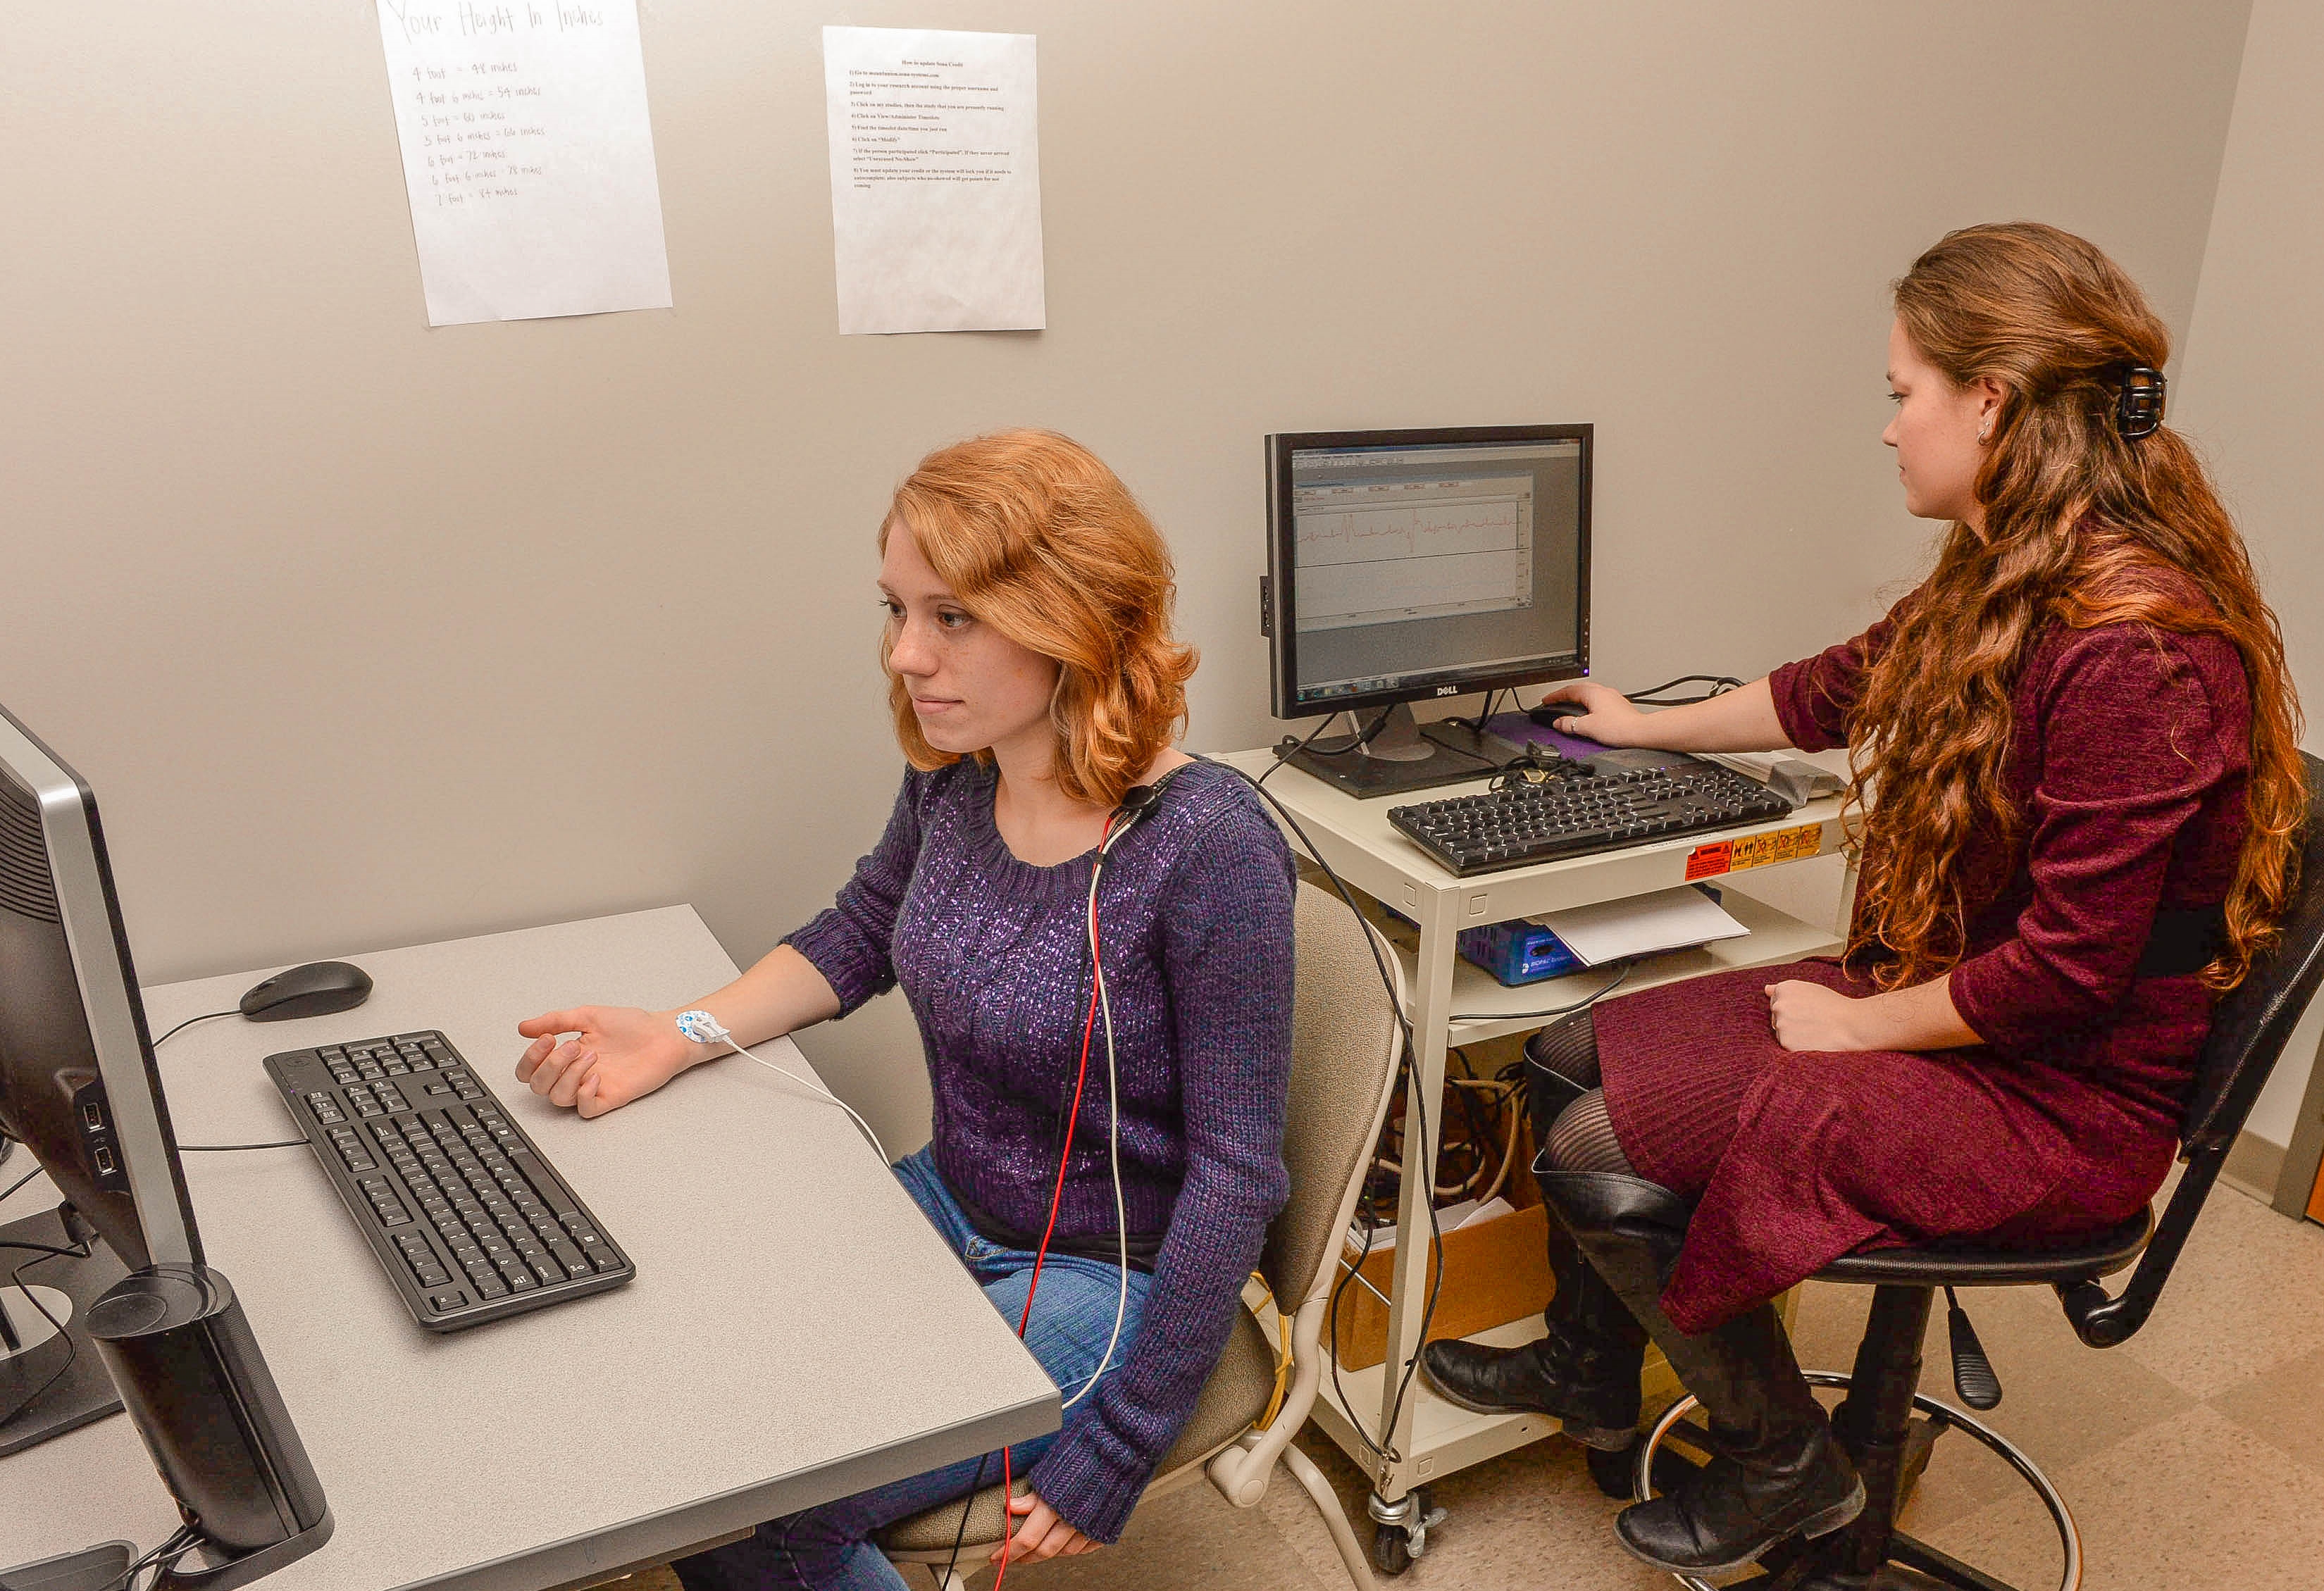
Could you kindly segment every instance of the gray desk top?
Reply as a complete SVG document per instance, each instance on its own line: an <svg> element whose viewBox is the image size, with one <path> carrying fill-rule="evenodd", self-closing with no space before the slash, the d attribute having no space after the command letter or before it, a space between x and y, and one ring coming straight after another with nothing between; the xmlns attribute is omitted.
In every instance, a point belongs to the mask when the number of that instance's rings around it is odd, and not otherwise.
<svg viewBox="0 0 2324 1591"><path fill-rule="evenodd" d="M364 1591L421 1586L496 1591L551 1586L681 1550L756 1522L1056 1429L1057 1393L840 1110L739 1056L696 1069L648 1099L590 1123L547 1105L513 1080L521 1017L582 1001L669 1007L731 979L734 966L691 909L684 906L353 957L378 984L367 1005L333 1016L262 1025L230 1018L191 1027L162 1047L160 1062L179 1141L196 1145L291 1136L291 1125L258 1062L267 1053L436 1026L464 1053L638 1264L628 1287L444 1337L412 1324L308 1150L187 1155L187 1173L209 1260L235 1283L326 1489L337 1522L330 1542L263 1582L282 1591ZM0 1461L0 1567L119 1537L152 1547L177 1523L169 1499L126 1419L115 1416ZM147 990L154 1032L191 1014L232 1007L258 971ZM786 1039L760 1052L812 1077Z"/></svg>

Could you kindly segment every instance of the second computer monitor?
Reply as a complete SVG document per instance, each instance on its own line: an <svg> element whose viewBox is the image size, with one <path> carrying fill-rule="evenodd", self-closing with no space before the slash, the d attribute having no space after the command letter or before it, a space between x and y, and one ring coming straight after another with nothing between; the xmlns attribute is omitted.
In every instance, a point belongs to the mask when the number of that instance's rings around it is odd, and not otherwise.
<svg viewBox="0 0 2324 1591"><path fill-rule="evenodd" d="M1568 425L1274 435L1268 438L1272 713L1282 719L1476 693L1583 676L1589 660L1589 544L1591 427Z"/></svg>

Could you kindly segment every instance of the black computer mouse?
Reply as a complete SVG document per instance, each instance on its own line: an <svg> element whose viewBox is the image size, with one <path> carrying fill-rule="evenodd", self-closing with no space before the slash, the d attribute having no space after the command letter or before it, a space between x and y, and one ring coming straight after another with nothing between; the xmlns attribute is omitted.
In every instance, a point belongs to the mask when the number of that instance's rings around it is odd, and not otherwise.
<svg viewBox="0 0 2324 1591"><path fill-rule="evenodd" d="M239 1001L240 1013L252 1021L273 1021L329 1015L364 1004L374 989L373 979L358 967L342 961L324 961L298 966L276 974L248 990Z"/></svg>
<svg viewBox="0 0 2324 1591"><path fill-rule="evenodd" d="M1572 702L1561 701L1539 704L1527 711L1528 720L1541 727L1555 730L1567 719L1582 715L1582 710Z"/></svg>

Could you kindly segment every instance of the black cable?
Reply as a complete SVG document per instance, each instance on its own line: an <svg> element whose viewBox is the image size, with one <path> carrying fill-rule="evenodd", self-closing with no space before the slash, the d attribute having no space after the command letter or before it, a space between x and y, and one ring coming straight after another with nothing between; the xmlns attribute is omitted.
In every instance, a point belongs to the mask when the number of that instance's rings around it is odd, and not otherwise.
<svg viewBox="0 0 2324 1591"><path fill-rule="evenodd" d="M1423 1349L1440 1298L1443 1274L1443 1237L1434 1194L1433 1175L1423 1174L1423 1203L1427 1214L1431 1235L1432 1274L1417 1333ZM1416 1154L1407 1135L1406 1157L1429 1166L1434 1159L1424 1091L1417 1088L1416 1053L1407 1045L1405 1053L1407 1115L1417 1117L1419 1131ZM1402 1405L1409 1393L1421 1361L1421 1351L1416 1351L1400 1380L1386 1421L1386 1433L1392 1445L1377 1449L1390 1462L1400 1463L1403 1456L1392 1446L1394 1433L1399 1422Z"/></svg>
<svg viewBox="0 0 2324 1591"><path fill-rule="evenodd" d="M1295 745L1290 745L1288 736L1274 750L1276 760L1253 784L1259 784L1299 752L1306 750L1340 715L1338 710L1326 714L1314 730ZM1342 753L1334 752L1318 755L1336 755Z"/></svg>
<svg viewBox="0 0 2324 1591"><path fill-rule="evenodd" d="M1632 696L1657 694L1676 685L1697 683L1732 685L1739 683L1730 676L1699 674L1688 674L1627 694Z"/></svg>
<svg viewBox="0 0 2324 1591"><path fill-rule="evenodd" d="M1452 1097L1458 1100L1468 1136L1467 1148L1471 1161L1471 1183L1480 1182L1487 1162L1486 1146L1499 1147L1501 1136L1497 1130L1498 1108L1488 1117L1476 1097L1479 1090L1453 1083ZM1461 1054L1467 1081L1477 1081L1473 1063L1465 1053L1455 1048L1448 1053Z"/></svg>
<svg viewBox="0 0 2324 1591"><path fill-rule="evenodd" d="M1367 1209L1358 1255L1352 1266L1342 1262L1343 1273L1338 1279L1331 1293L1327 1314L1325 1351L1330 1366L1333 1393L1361 1440L1375 1452L1385 1456L1385 1450L1371 1439L1360 1417L1357 1415L1341 1381L1338 1353L1340 1303L1348 1285L1370 1256L1376 1228L1375 1213Z"/></svg>
<svg viewBox="0 0 2324 1591"><path fill-rule="evenodd" d="M66 1325L53 1315L24 1280L23 1271L51 1257L88 1258L88 1245L73 1249L15 1240L0 1242L0 1247L38 1252L38 1257L20 1263L9 1273L12 1283L66 1343L66 1358L25 1403L42 1398L69 1373L78 1359L79 1350Z"/></svg>
<svg viewBox="0 0 2324 1591"><path fill-rule="evenodd" d="M20 1238L0 1239L0 1249L14 1249L34 1253L44 1257L63 1257L84 1259L90 1257L90 1250L87 1244L60 1246ZM38 1262L23 1262L28 1265Z"/></svg>
<svg viewBox="0 0 2324 1591"><path fill-rule="evenodd" d="M1553 753L1548 762L1533 751L1521 752L1499 765L1489 788L1494 793L1547 783L1553 776L1553 764L1560 759Z"/></svg>
<svg viewBox="0 0 2324 1591"><path fill-rule="evenodd" d="M188 1524L181 1527L160 1545L130 1565L123 1573L106 1586L103 1591L129 1591L139 1575L158 1564L167 1570L201 1541L201 1532L197 1526Z"/></svg>
<svg viewBox="0 0 2324 1591"><path fill-rule="evenodd" d="M1294 814L1255 777L1221 760L1215 764L1249 782L1286 823L1350 909L1366 927L1365 938L1406 1043L1401 1062L1406 1075L1407 1110L1418 1114L1420 1159L1426 1162L1429 1138L1425 1106L1416 1084L1416 1050L1412 1025L1404 1010L1370 924L1350 891ZM1511 1013L1454 1013L1445 1020L1530 1020L1564 1016L1590 1007L1616 990L1626 979L1636 963L1626 959L1609 981L1578 1001L1540 1011ZM1334 1286L1329 1309L1329 1329L1333 1334L1333 1386L1360 1438L1370 1449L1393 1462L1401 1462L1400 1455L1373 1440L1345 1398L1337 1375L1336 1348L1339 1301L1356 1272L1343 1265L1343 1274ZM1443 1276L1443 1246L1431 1174L1425 1200L1430 1219L1434 1270L1421 1320L1420 1336L1423 1345L1440 1297ZM1391 1406L1387 1426L1391 1437L1420 1361L1416 1353L1406 1367ZM1370 1248L1370 1227L1356 1264L1360 1265ZM1409 1163L1414 1157L1408 1147L1402 1160Z"/></svg>
<svg viewBox="0 0 2324 1591"><path fill-rule="evenodd" d="M1626 958L1620 963L1613 978L1595 991L1571 1004L1536 1011L1518 1012L1453 1013L1447 1021L1491 1021L1528 1020L1565 1016L1594 1005L1621 985L1636 964L1633 960Z"/></svg>
<svg viewBox="0 0 2324 1591"><path fill-rule="evenodd" d="M185 1028L198 1023L241 1014L238 1008L205 1014L185 1019L151 1042L155 1049Z"/></svg>
<svg viewBox="0 0 2324 1591"><path fill-rule="evenodd" d="M1487 692L1479 712L1473 718L1464 721L1457 717L1450 718L1444 721L1456 724L1465 723L1480 737L1486 732L1486 723L1491 715L1494 700L1500 693L1500 688L1497 687Z"/></svg>
<svg viewBox="0 0 2324 1591"><path fill-rule="evenodd" d="M1351 893L1291 812L1253 777L1224 761L1204 758L1250 783L1286 823L1365 930L1363 935L1404 1041L1400 1062L1406 1077L1407 1111L1419 1118L1418 1157L1425 1162L1430 1160L1426 1106L1416 1085L1417 1054L1412 1025L1403 1007L1377 937ZM1443 1264L1442 1233L1432 1190L1424 1200L1431 1229L1434 1268L1421 1319L1419 1337L1424 1346L1441 1293ZM1389 1409L1387 1428L1391 1437L1421 1360L1416 1352L1407 1366ZM1350 1408L1351 1423L1367 1446L1390 1462L1401 1462L1401 1454L1375 1441ZM1333 1310L1336 1319L1337 1299L1355 1273L1349 1269L1335 1284Z"/></svg>
<svg viewBox="0 0 2324 1591"><path fill-rule="evenodd" d="M36 1177L42 1174L42 1168L36 1163L32 1169L12 1183L5 1190L0 1190L0 1202L4 1202L8 1198L22 1189Z"/></svg>
<svg viewBox="0 0 2324 1591"><path fill-rule="evenodd" d="M1702 675L1698 674L1680 676L1638 692L1625 694L1625 699L1637 705L1665 706L1693 704L1741 687L1744 682L1732 676ZM1662 693L1676 686L1700 682L1711 687L1702 694L1676 698L1662 699Z"/></svg>
<svg viewBox="0 0 2324 1591"><path fill-rule="evenodd" d="M981 1491L986 1467L991 1455L987 1453L980 1457L979 1465L967 1493L962 1498L962 1517L944 1574L936 1580L940 1590L957 1583L956 1565L964 1540L965 1531L975 1496ZM1013 1536L1005 1499L1002 1504L1002 1528L1004 1543Z"/></svg>
<svg viewBox="0 0 2324 1591"><path fill-rule="evenodd" d="M1409 1050L1413 1045L1413 1028L1396 993L1395 983L1369 923L1348 887L1320 852L1295 815L1274 796L1260 789L1260 795L1286 822L1350 909L1366 927L1365 941L1389 1000L1390 1007ZM1259 789L1259 781L1235 766L1199 753L1196 759L1209 762Z"/></svg>
<svg viewBox="0 0 2324 1591"><path fill-rule="evenodd" d="M309 1140L301 1139L226 1145L177 1145L178 1153L226 1152L307 1146Z"/></svg>
<svg viewBox="0 0 2324 1591"><path fill-rule="evenodd" d="M1317 757L1342 757L1355 754L1370 744L1385 728L1394 710L1393 706L1383 710L1369 727L1360 727L1347 745L1326 750L1310 748L1339 714L1336 711L1329 715L1303 740L1294 745L1286 736L1275 749L1276 762L1254 782L1255 786L1292 758L1303 752Z"/></svg>
<svg viewBox="0 0 2324 1591"><path fill-rule="evenodd" d="M1355 754L1370 745L1385 728L1395 709L1392 705L1382 710L1369 727L1360 728L1348 745L1329 750L1315 750L1311 754L1324 757L1337 757ZM1309 740L1315 739L1312 734Z"/></svg>

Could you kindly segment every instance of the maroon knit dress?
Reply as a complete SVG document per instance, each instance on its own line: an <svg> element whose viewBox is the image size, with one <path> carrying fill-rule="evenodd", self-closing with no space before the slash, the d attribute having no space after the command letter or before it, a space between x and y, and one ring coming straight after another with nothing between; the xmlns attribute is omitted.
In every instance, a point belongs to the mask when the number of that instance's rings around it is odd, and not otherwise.
<svg viewBox="0 0 2324 1591"><path fill-rule="evenodd" d="M2136 975L2158 910L2214 906L2226 898L2244 838L2249 709L2245 672L2230 642L2122 623L2081 630L2055 625L2039 637L2015 692L2005 781L2024 839L1965 859L1971 877L2006 881L1970 919L1967 957L1952 970L1951 999L1982 1045L1938 1052L1787 1053L1773 1038L1766 986L1797 979L1864 996L1873 988L1827 960L1695 978L1602 1005L1593 1022L1609 1115L1621 1147L1642 1176L1700 1201L1662 1303L1675 1326L1697 1334L1804 1279L1843 1253L1978 1233L2034 1247L2106 1228L2141 1209L2163 1181L2213 1002L2198 977ZM1771 676L1775 710L1794 745L1812 750L1846 745L1850 709L1893 629L1893 614L1862 636Z"/></svg>

